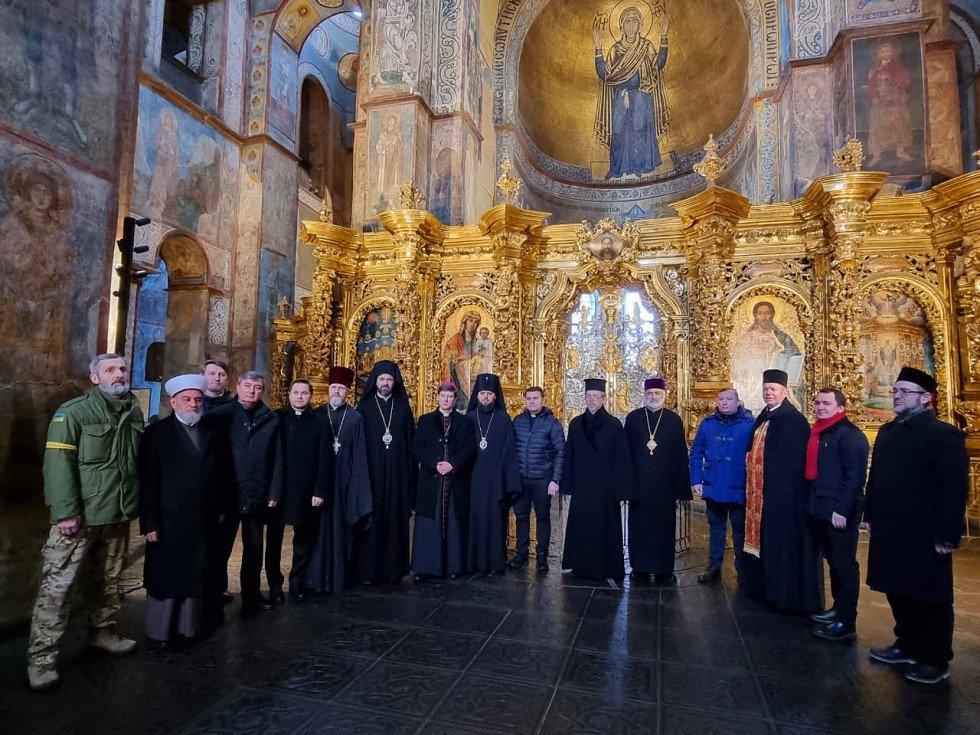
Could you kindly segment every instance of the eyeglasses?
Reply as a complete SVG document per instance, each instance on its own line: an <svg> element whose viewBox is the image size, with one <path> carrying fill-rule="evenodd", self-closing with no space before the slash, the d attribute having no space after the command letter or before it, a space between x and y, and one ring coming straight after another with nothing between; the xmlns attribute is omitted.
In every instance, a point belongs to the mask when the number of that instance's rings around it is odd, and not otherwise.
<svg viewBox="0 0 980 735"><path fill-rule="evenodd" d="M910 395L922 395L928 393L928 391L918 390L914 390L899 388L893 388L890 394L903 397Z"/></svg>

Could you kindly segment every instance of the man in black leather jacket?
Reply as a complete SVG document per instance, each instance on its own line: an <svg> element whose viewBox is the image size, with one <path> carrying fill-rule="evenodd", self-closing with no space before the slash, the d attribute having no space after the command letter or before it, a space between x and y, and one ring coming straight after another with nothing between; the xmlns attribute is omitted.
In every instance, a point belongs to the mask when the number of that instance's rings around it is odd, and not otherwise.
<svg viewBox="0 0 980 735"><path fill-rule="evenodd" d="M513 570L528 565L530 541L530 511L533 504L536 518L537 552L537 568L541 573L549 570L548 557L551 529L551 499L558 491L563 466L565 438L562 426L551 410L543 405L544 398L543 389L535 386L525 390L525 410L514 419L518 463L523 492L514 505L517 529L517 550L509 565Z"/></svg>

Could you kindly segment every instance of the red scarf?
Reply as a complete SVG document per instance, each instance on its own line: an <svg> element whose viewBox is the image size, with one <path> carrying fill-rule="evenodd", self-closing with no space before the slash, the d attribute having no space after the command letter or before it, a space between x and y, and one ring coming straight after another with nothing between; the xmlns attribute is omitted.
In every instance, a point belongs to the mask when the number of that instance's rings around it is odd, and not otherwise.
<svg viewBox="0 0 980 735"><path fill-rule="evenodd" d="M828 419L821 420L817 420L811 430L811 434L807 446L805 472L805 479L811 481L817 479L817 466L820 434L846 417L846 412L841 412Z"/></svg>

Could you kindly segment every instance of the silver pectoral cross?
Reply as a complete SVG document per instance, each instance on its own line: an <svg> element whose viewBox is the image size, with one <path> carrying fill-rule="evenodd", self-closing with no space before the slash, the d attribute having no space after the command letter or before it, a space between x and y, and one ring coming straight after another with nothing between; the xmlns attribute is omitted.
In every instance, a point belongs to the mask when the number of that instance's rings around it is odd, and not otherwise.
<svg viewBox="0 0 980 735"><path fill-rule="evenodd" d="M485 437L480 440L479 444L479 448L482 450L486 450L488 446L488 443Z"/></svg>
<svg viewBox="0 0 980 735"><path fill-rule="evenodd" d="M382 437L382 440L384 444L386 449L389 449L393 439L391 432L386 430Z"/></svg>
<svg viewBox="0 0 980 735"><path fill-rule="evenodd" d="M339 441L339 439L335 439L333 443L333 447L335 454L339 454L340 448L341 448L341 444Z"/></svg>
<svg viewBox="0 0 980 735"><path fill-rule="evenodd" d="M654 438L651 436L649 440L646 445L649 450L649 454L652 456L655 450L658 445Z"/></svg>

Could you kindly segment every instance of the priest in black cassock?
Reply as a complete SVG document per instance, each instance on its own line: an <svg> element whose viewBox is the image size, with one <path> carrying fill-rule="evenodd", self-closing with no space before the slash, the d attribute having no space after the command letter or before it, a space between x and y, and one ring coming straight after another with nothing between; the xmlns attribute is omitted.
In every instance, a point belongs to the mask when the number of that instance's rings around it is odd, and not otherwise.
<svg viewBox="0 0 980 735"><path fill-rule="evenodd" d="M417 465L411 451L414 433L414 418L399 368L393 361L383 360L375 364L367 380L365 391L358 405L358 411L363 419L367 452L367 460L372 496L372 520L370 526L360 531L354 539L354 564L356 577L361 583L397 582L409 572L409 521L416 487Z"/></svg>
<svg viewBox="0 0 980 735"><path fill-rule="evenodd" d="M325 499L319 514L319 531L307 574L307 586L318 594L343 590L350 581L351 546L355 531L368 523L372 507L372 502L363 419L359 413L345 401L355 376L354 371L346 367L334 366L329 369L327 379L329 396L328 403L318 410L326 423L325 429L327 441L321 445L321 451L332 453L334 460L334 473L319 475L319 482L329 482L329 486L321 489L317 494Z"/></svg>
<svg viewBox="0 0 980 735"><path fill-rule="evenodd" d="M675 553L676 501L692 499L689 473L688 450L683 423L679 415L665 407L667 384L663 378L651 377L644 381L644 406L629 413L624 424L636 479L636 498L628 503L628 548L632 574L642 577L653 575L656 582L663 583L673 579Z"/></svg>
<svg viewBox="0 0 980 735"><path fill-rule="evenodd" d="M586 379L585 384L585 412L571 421L565 447L564 464L560 492L571 497L564 543L562 568L579 577L594 579L620 579L625 576L623 548L621 502L635 498L635 478L624 428L620 421L604 409L606 382L600 379Z"/></svg>
<svg viewBox="0 0 980 735"><path fill-rule="evenodd" d="M477 376L471 395L466 416L474 430L474 440L477 451L471 477L469 521L469 571L487 574L502 574L506 567L506 532L509 507L522 491L516 455L516 438L511 419L505 409L504 395L497 375L483 373Z"/></svg>
<svg viewBox="0 0 980 735"><path fill-rule="evenodd" d="M445 382L439 388L437 409L420 417L413 440L413 453L419 464L412 560L412 569L418 582L427 577L456 577L468 571L468 524L470 475L477 448L472 425L464 415L455 410L457 387L451 382Z"/></svg>
<svg viewBox="0 0 980 735"><path fill-rule="evenodd" d="M781 613L819 612L823 606L822 571L816 546L809 523L805 470L806 451L810 435L809 421L787 400L788 375L784 370L770 369L763 372L763 396L766 406L756 420L746 464L746 513L745 546L739 575L740 587L750 595L766 600Z"/></svg>
<svg viewBox="0 0 980 735"><path fill-rule="evenodd" d="M224 566L219 523L223 515L235 513L237 496L233 476L228 470L232 462L231 443L222 426L203 420L203 397L208 381L201 375L181 375L168 380L165 385L173 411L172 415L147 426L138 454L140 531L146 538L144 570L144 585L147 591L146 618L147 647L160 650L168 646L173 632L186 638L194 638L221 621L223 604L216 583Z"/></svg>

